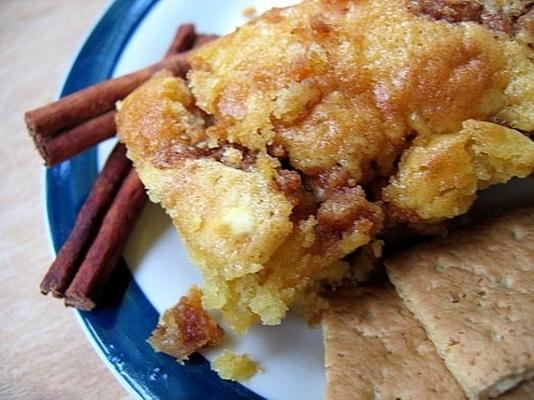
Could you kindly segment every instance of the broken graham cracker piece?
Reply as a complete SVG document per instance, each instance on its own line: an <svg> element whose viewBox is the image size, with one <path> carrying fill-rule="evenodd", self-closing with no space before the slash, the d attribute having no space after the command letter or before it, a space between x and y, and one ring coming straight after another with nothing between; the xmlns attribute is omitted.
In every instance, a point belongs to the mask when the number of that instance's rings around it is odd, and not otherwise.
<svg viewBox="0 0 534 400"><path fill-rule="evenodd" d="M483 399L493 397L534 376L534 207L509 213L467 230L454 233L446 239L424 243L394 256L386 261L389 277L408 307L422 324L448 367L471 399Z"/></svg>
<svg viewBox="0 0 534 400"><path fill-rule="evenodd" d="M388 287L361 287L354 289L347 288L337 293L331 301L331 306L323 318L323 331L325 342L325 351L327 382L326 400L349 399L406 399L465 399L465 395L461 388L447 369L423 329L392 288ZM498 397L499 400L531 400L534 393L534 380L531 380Z"/></svg>
<svg viewBox="0 0 534 400"><path fill-rule="evenodd" d="M336 294L322 320L325 349L325 358L327 381L326 400L352 399L465 399L462 390L447 369L423 330L391 286L385 287L370 287L348 288Z"/></svg>
<svg viewBox="0 0 534 400"><path fill-rule="evenodd" d="M165 311L161 317L156 328L153 332L148 341L155 351L164 353L174 357L179 361L186 360L193 353L205 347L213 347L221 344L224 336L224 332L217 323L206 311L202 306L202 291L193 285L187 295L182 297L175 306Z"/></svg>

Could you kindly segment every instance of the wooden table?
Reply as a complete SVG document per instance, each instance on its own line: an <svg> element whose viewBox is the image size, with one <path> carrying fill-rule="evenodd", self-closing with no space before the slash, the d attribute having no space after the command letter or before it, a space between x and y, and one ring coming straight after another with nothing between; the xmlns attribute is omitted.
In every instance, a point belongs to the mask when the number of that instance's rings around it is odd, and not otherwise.
<svg viewBox="0 0 534 400"><path fill-rule="evenodd" d="M2 90L0 95L1 131L0 160L4 183L0 190L0 224L2 231L0 242L0 305L2 318L0 332L0 399L120 399L129 397L100 359L85 337L72 311L65 309L61 301L42 296L38 289L39 282L52 257L46 234L43 203L42 164L23 125L23 112L54 99L66 70L83 38L107 4L107 0L0 0L0 83Z"/></svg>

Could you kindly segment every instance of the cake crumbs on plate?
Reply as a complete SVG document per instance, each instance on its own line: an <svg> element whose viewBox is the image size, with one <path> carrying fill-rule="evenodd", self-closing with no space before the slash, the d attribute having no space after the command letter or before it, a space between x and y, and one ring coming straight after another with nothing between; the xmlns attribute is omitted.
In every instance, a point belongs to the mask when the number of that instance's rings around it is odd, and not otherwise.
<svg viewBox="0 0 534 400"><path fill-rule="evenodd" d="M250 6L243 9L242 14L248 21L252 20L258 16L257 8Z"/></svg>
<svg viewBox="0 0 534 400"><path fill-rule="evenodd" d="M246 354L237 354L231 350L225 349L221 354L216 357L212 364L212 369L223 379L235 381L246 381L253 377L257 373L261 371L259 365Z"/></svg>
<svg viewBox="0 0 534 400"><path fill-rule="evenodd" d="M161 316L157 326L148 341L155 351L167 354L175 358L180 362L187 359L192 354L205 347L214 347L220 345L224 337L224 332L217 322L202 306L202 291L195 286L192 286L186 296L182 296L176 305L166 310Z"/></svg>

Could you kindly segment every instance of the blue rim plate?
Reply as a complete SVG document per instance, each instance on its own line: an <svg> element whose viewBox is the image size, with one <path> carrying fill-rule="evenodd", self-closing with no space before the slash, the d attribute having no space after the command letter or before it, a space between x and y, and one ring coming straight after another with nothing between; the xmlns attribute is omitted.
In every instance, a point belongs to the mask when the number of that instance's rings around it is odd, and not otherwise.
<svg viewBox="0 0 534 400"><path fill-rule="evenodd" d="M90 313L78 312L79 319L93 345L113 373L136 397L150 399L262 399L262 397L242 385L222 380L210 369L208 360L197 354L182 366L166 355L155 353L145 341L158 321L158 312L144 293L150 294L137 274L138 283L133 279L126 263L122 260L112 281L115 298L108 299L107 305ZM79 52L67 76L61 92L64 96L111 77L115 69L121 70L121 63L128 58L128 43L137 45L134 35L143 30L142 25L161 9L158 5L173 4L177 0L171 0L167 3L156 0L117 0L111 4L90 34ZM323 373L321 337L316 334L311 337L286 321L283 326L271 331L255 332L263 352L257 349L259 354L268 355L269 361L262 358L262 363L272 362L261 380L263 386L252 386L256 391L270 397L282 395L287 398L319 398ZM73 226L77 212L88 193L97 175L98 151L94 148L45 172L46 200L50 235L55 251L59 249ZM531 179L523 179L485 191L475 206L473 214L484 216L498 209L531 205L534 198L534 186ZM221 9L216 13L209 13L211 20L204 20L202 29L210 28L214 22L226 20ZM189 3L183 0L192 16L206 4L198 1ZM155 39L152 35L142 43L152 45ZM280 363L288 357L294 364ZM169 13L167 21L172 21L174 14ZM285 342L285 347L275 348L281 342ZM308 350L321 347L316 353ZM275 385L279 391L271 391ZM279 374L271 374L275 369ZM265 379L270 372L270 379Z"/></svg>
<svg viewBox="0 0 534 400"><path fill-rule="evenodd" d="M240 384L221 380L209 367L209 362L200 355L195 355L183 365L164 355L155 353L145 341L158 321L158 313L145 296L131 275L125 264L123 260L113 280L114 291L119 293L115 299L109 299L108 305L91 312L78 312L81 322L95 347L106 363L127 388L138 397L148 399L263 399ZM67 76L61 92L64 96L111 77L114 68L129 39L143 19L158 0L116 0L107 10L91 32L76 58ZM97 149L92 149L45 172L46 203L50 233L54 249L58 251L72 228L78 211L89 191L97 175Z"/></svg>

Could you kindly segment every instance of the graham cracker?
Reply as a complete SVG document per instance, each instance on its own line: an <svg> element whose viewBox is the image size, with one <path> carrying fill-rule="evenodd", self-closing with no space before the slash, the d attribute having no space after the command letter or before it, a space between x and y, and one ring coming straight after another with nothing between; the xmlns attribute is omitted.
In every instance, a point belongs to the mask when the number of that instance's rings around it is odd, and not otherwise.
<svg viewBox="0 0 534 400"><path fill-rule="evenodd" d="M398 254L386 261L387 271L399 294L422 325L449 369L463 388L469 399L483 399L493 397L534 376L534 207L511 212L464 231L458 231L447 238L422 244Z"/></svg>
<svg viewBox="0 0 534 400"><path fill-rule="evenodd" d="M499 400L532 400L534 397L534 380L523 382L523 383L512 389L508 392L498 397Z"/></svg>
<svg viewBox="0 0 534 400"><path fill-rule="evenodd" d="M389 286L381 288L359 288L343 290L332 299L330 308L325 314L322 322L324 338L327 385L326 400L350 399L456 399L465 399L463 391L446 368L423 330L395 292L393 288Z"/></svg>

